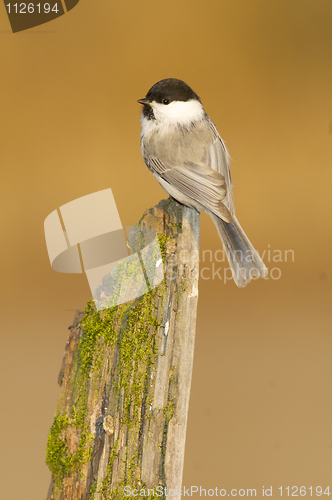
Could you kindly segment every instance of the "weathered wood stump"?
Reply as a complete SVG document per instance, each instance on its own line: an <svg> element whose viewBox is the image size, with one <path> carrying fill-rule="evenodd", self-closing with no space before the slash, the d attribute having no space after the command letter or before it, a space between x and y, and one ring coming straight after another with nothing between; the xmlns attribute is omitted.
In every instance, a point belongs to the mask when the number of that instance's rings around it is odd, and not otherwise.
<svg viewBox="0 0 332 500"><path fill-rule="evenodd" d="M137 299L99 312L92 301L88 303L83 313L77 311L65 351L59 381L62 391L48 440L46 461L53 475L47 499L57 500L118 499L133 498L133 492L145 490L145 498L180 498L182 482L186 430L193 362L196 317L198 294L199 213L169 198L146 212L136 227L151 227L157 232L163 257L165 278L159 285Z"/></svg>

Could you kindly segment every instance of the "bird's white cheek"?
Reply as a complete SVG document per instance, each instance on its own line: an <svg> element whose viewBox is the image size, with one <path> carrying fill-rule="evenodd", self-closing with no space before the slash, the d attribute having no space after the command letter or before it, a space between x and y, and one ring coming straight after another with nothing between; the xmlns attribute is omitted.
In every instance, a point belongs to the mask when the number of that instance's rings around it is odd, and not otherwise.
<svg viewBox="0 0 332 500"><path fill-rule="evenodd" d="M153 102L152 105L155 117L157 121L169 122L169 123L186 125L190 123L201 119L204 115L204 110L200 102L196 100L185 101L187 102L179 101L174 101L167 105L159 103Z"/></svg>

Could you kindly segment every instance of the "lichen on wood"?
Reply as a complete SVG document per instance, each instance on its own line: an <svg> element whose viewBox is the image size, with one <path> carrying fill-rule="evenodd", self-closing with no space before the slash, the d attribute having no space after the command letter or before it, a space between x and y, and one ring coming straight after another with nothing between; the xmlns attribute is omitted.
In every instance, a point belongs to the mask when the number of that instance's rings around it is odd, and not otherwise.
<svg viewBox="0 0 332 500"><path fill-rule="evenodd" d="M93 301L89 301L83 313L77 312L65 351L59 378L62 391L48 440L46 462L53 475L47 498L54 500L122 499L133 489L146 490L145 498L167 498L166 489L181 489L186 427L192 369L198 287L199 214L169 198L146 212L137 227L151 227L157 232L164 265L165 278L159 285L133 301L97 312Z"/></svg>

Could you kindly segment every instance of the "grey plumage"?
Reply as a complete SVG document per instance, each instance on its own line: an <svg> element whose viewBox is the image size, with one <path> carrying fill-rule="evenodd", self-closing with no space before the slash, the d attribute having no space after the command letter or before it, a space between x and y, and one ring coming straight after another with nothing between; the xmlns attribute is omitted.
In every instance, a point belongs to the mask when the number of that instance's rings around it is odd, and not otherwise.
<svg viewBox="0 0 332 500"><path fill-rule="evenodd" d="M166 192L183 204L193 207L199 211L203 210L210 214L224 246L233 274L234 281L240 287L245 286L254 276L265 277L268 270L245 234L235 216L229 161L229 155L215 125L205 112L198 96L184 82L174 79L167 79L157 83L150 90L145 99L138 101L144 104L142 119L141 152L146 164Z"/></svg>
<svg viewBox="0 0 332 500"><path fill-rule="evenodd" d="M262 260L244 232L237 219L234 214L231 222L228 223L213 215L211 215L213 221L217 229L225 249L228 260L232 270L235 283L240 287L244 287L254 277L265 277L267 274L267 270Z"/></svg>

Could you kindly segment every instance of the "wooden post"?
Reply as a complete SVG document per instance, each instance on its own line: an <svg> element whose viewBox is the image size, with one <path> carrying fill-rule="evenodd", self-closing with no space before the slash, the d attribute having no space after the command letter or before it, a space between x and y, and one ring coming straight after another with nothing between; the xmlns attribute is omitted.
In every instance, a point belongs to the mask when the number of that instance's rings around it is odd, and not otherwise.
<svg viewBox="0 0 332 500"><path fill-rule="evenodd" d="M180 499L182 483L186 430L192 373L198 292L199 213L168 198L146 212L136 227L151 226L158 234L163 256L165 278L161 284L136 300L98 312L91 301L83 313L77 311L65 351L59 381L62 391L48 440L46 461L53 475L47 498L54 500L121 499L134 497L133 490L137 490L140 498Z"/></svg>

